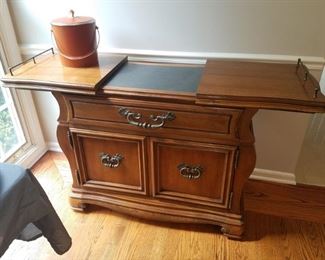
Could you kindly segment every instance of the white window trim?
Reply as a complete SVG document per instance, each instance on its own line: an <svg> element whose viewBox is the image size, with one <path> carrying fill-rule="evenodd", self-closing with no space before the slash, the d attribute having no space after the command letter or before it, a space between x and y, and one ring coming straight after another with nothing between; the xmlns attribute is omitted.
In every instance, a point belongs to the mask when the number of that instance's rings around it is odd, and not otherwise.
<svg viewBox="0 0 325 260"><path fill-rule="evenodd" d="M24 145L23 152L14 158L10 158L9 162L14 162L25 167L30 167L48 150L45 142L36 110L31 92L26 90L18 90L12 89L11 91L23 129L26 135L27 145ZM4 57L3 63L4 67L12 66L22 61L21 56L10 15L7 3L7 0L0 1L0 31L2 43L0 47L1 56Z"/></svg>

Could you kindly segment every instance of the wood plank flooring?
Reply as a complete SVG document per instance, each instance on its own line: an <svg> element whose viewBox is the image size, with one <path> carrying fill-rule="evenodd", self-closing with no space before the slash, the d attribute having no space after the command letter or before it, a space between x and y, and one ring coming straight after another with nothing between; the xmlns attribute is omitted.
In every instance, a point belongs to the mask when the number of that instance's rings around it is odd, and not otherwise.
<svg viewBox="0 0 325 260"><path fill-rule="evenodd" d="M244 200L245 210L261 213L273 215L281 217L286 217L303 220L321 223L325 224L325 188L316 186L296 184L298 185L291 185L267 182L252 180L246 182L244 190Z"/></svg>
<svg viewBox="0 0 325 260"><path fill-rule="evenodd" d="M72 248L62 256L56 255L44 237L31 242L14 241L3 257L2 260L13 260L28 259L32 260L57 259L81 260L86 259L102 260L119 259L137 259L141 260L152 259L204 259L256 259L260 260L269 259L325 259L325 225L315 223L269 216L250 212L246 214L247 228L245 238L247 240L241 242L229 240L220 234L218 227L205 225L171 224L143 220L123 215L98 207L90 207L89 213L79 213L71 210L68 201L71 181L69 167L64 155L60 153L49 152L33 167L33 171L46 192L71 236L73 240Z"/></svg>

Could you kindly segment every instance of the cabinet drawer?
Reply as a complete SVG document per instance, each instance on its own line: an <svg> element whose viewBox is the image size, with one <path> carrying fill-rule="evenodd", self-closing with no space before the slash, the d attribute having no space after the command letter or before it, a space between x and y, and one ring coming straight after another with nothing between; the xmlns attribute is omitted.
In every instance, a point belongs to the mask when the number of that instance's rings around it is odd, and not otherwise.
<svg viewBox="0 0 325 260"><path fill-rule="evenodd" d="M110 104L106 103L102 100L95 103L94 101L72 100L73 116L76 119L96 120L101 122L122 123L128 125L133 129L145 128L147 132L158 131L168 131L183 130L200 132L203 136L206 133L213 133L225 135L235 135L235 128L242 110L222 108L201 108L196 106L188 105L168 104L150 102L149 107L136 106L136 103L132 105L128 104Z"/></svg>
<svg viewBox="0 0 325 260"><path fill-rule="evenodd" d="M153 152L153 191L154 197L180 201L184 202L224 208L228 207L230 189L234 167L234 160L236 151L236 147L187 142L186 143L173 140L166 140L152 139L151 144Z"/></svg>
<svg viewBox="0 0 325 260"><path fill-rule="evenodd" d="M80 172L80 184L84 187L121 191L139 194L146 194L146 187L144 146L145 138L140 136L116 134L89 130L72 129L73 140L76 147L75 151Z"/></svg>

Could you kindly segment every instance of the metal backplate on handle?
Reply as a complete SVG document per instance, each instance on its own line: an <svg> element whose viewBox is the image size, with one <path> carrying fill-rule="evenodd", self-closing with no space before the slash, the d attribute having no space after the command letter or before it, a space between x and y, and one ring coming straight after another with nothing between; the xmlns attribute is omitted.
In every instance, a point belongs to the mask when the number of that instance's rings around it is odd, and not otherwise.
<svg viewBox="0 0 325 260"><path fill-rule="evenodd" d="M101 153L100 156L101 163L106 167L113 168L117 168L120 164L122 160L123 159L124 159L122 155L118 154L112 155L105 153Z"/></svg>
<svg viewBox="0 0 325 260"><path fill-rule="evenodd" d="M144 128L159 128L163 127L166 121L171 121L175 119L176 117L174 113L170 112L168 112L162 115L150 115L150 119L156 123L141 122L137 121L143 117L140 113L133 112L126 108L122 107L118 111L120 115L124 116L127 120L129 124Z"/></svg>
<svg viewBox="0 0 325 260"><path fill-rule="evenodd" d="M189 165L185 163L182 163L177 166L177 167L181 176L182 176L185 178L192 179L196 179L200 178L202 173L203 173L203 169L200 165L192 166L194 165Z"/></svg>

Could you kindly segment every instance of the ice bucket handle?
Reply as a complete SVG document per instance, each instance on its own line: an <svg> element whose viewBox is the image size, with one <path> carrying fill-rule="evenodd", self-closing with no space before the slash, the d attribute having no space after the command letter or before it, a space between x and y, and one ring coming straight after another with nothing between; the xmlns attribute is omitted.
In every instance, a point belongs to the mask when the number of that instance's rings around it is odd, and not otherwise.
<svg viewBox="0 0 325 260"><path fill-rule="evenodd" d="M87 58L96 52L98 48L100 40L100 35L98 27L96 25L95 30L94 37L96 37L96 31L97 33L97 44L95 49L88 53L84 55L80 56L70 56L63 53L60 49L60 45L57 41L54 34L53 30L51 30L51 36L53 44L56 48L61 56L62 56L67 59L72 60L81 60Z"/></svg>

